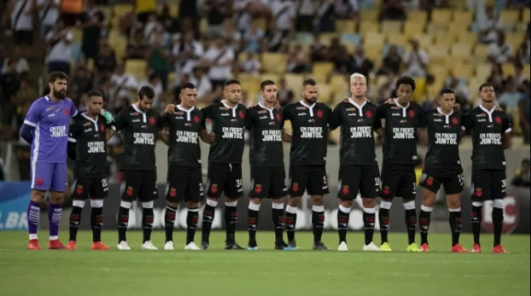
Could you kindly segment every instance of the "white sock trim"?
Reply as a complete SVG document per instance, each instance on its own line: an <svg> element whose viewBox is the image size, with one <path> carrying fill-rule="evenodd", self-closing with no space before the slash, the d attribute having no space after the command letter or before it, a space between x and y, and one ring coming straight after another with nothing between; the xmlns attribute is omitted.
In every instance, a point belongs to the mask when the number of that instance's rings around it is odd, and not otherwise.
<svg viewBox="0 0 531 296"><path fill-rule="evenodd" d="M152 209L154 206L154 201L149 201L151 202L142 202L142 208L147 209Z"/></svg>
<svg viewBox="0 0 531 296"><path fill-rule="evenodd" d="M504 208L503 201L504 200L499 199L495 199L494 201L493 199L492 206L495 208L503 209Z"/></svg>
<svg viewBox="0 0 531 296"><path fill-rule="evenodd" d="M191 212L199 212L199 209L198 208L192 209L188 208L188 211Z"/></svg>
<svg viewBox="0 0 531 296"><path fill-rule="evenodd" d="M235 201L233 202L225 202L225 206L228 207L237 207L237 203L239 202Z"/></svg>
<svg viewBox="0 0 531 296"><path fill-rule="evenodd" d="M392 202L385 201L381 201L380 208L386 209L389 210L391 208L392 204Z"/></svg>
<svg viewBox="0 0 531 296"><path fill-rule="evenodd" d="M483 202L476 202L478 201L474 202L471 204L475 207L482 207L483 206Z"/></svg>
<svg viewBox="0 0 531 296"><path fill-rule="evenodd" d="M90 203L92 208L102 208L104 203L105 202L101 199L97 199L99 200L91 200Z"/></svg>
<svg viewBox="0 0 531 296"><path fill-rule="evenodd" d="M72 206L73 205L74 207L78 207L82 208L84 207L86 202L83 200L73 200Z"/></svg>
<svg viewBox="0 0 531 296"><path fill-rule="evenodd" d="M363 207L363 211L368 214L375 214L376 212L375 208L369 208Z"/></svg>
<svg viewBox="0 0 531 296"><path fill-rule="evenodd" d="M289 205L287 205L286 209L286 213L296 214L298 209L297 207L293 207Z"/></svg>
<svg viewBox="0 0 531 296"><path fill-rule="evenodd" d="M351 212L351 208L348 208L341 205L339 205L339 210L344 213L349 213Z"/></svg>
<svg viewBox="0 0 531 296"><path fill-rule="evenodd" d="M29 234L29 240L31 240L38 239L38 235L36 234Z"/></svg>
<svg viewBox="0 0 531 296"><path fill-rule="evenodd" d="M461 212L461 207L454 209L449 209L449 212Z"/></svg>
<svg viewBox="0 0 531 296"><path fill-rule="evenodd" d="M206 203L208 206L216 208L218 204L218 201L210 200L212 199L208 199L207 198Z"/></svg>
<svg viewBox="0 0 531 296"><path fill-rule="evenodd" d="M253 211L259 211L260 209L261 204L260 206L260 204L256 204L252 202L251 203L250 201L249 206L248 208Z"/></svg>
<svg viewBox="0 0 531 296"><path fill-rule="evenodd" d="M120 207L130 209L132 206L132 202L122 201L120 203Z"/></svg>
<svg viewBox="0 0 531 296"><path fill-rule="evenodd" d="M272 208L275 209L280 210L284 209L284 203L272 203Z"/></svg>
<svg viewBox="0 0 531 296"><path fill-rule="evenodd" d="M49 236L49 240L57 240L60 238L57 236Z"/></svg>
<svg viewBox="0 0 531 296"><path fill-rule="evenodd" d="M403 203L405 210L414 210L416 206L415 203L415 201L409 201L404 203Z"/></svg>
<svg viewBox="0 0 531 296"><path fill-rule="evenodd" d="M433 207L429 207L424 205L421 205L421 210L425 212L431 212L433 211Z"/></svg>
<svg viewBox="0 0 531 296"><path fill-rule="evenodd" d="M324 205L322 206L314 206L316 205L312 206L312 211L315 212L324 212Z"/></svg>

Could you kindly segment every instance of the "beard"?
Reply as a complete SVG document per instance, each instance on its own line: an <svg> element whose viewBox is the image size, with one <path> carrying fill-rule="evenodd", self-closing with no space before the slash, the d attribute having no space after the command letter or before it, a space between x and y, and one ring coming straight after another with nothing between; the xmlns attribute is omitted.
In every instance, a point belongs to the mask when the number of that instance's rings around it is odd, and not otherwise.
<svg viewBox="0 0 531 296"><path fill-rule="evenodd" d="M55 97L60 100L62 100L66 98L66 91L64 90L59 90L53 89L53 93L54 97Z"/></svg>
<svg viewBox="0 0 531 296"><path fill-rule="evenodd" d="M311 103L309 104L313 104L317 102L317 97L311 97L307 98L305 97L304 99L305 101Z"/></svg>

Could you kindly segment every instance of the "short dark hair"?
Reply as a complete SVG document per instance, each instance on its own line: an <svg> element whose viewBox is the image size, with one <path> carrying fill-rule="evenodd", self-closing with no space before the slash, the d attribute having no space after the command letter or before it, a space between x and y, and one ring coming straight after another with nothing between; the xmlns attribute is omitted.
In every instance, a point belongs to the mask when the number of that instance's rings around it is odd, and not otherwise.
<svg viewBox="0 0 531 296"><path fill-rule="evenodd" d="M454 90L450 88L443 88L440 93L441 96L445 94L455 94Z"/></svg>
<svg viewBox="0 0 531 296"><path fill-rule="evenodd" d="M144 86L139 90L138 94L138 98L141 100L145 99L146 98L150 99L154 99L155 95L155 92L153 88L149 86Z"/></svg>
<svg viewBox="0 0 531 296"><path fill-rule="evenodd" d="M306 87L307 85L316 86L317 84L317 83L314 79L310 78L306 79L303 82L303 87Z"/></svg>
<svg viewBox="0 0 531 296"><path fill-rule="evenodd" d="M67 80L69 79L68 75L63 72L59 71L54 71L49 74L49 78L48 82L51 83L53 83L60 79L63 80Z"/></svg>
<svg viewBox="0 0 531 296"><path fill-rule="evenodd" d="M266 86L272 85L276 85L274 84L276 83L271 80L266 80L262 82L261 81L260 87L261 91L264 91Z"/></svg>
<svg viewBox="0 0 531 296"><path fill-rule="evenodd" d="M184 83L181 87L181 91L185 89L196 89L196 86L192 83Z"/></svg>
<svg viewBox="0 0 531 296"><path fill-rule="evenodd" d="M416 85L415 81L412 77L405 75L399 78L396 83L396 89L398 89L400 85L409 85L411 86L413 91L416 89Z"/></svg>
<svg viewBox="0 0 531 296"><path fill-rule="evenodd" d="M231 79L229 80L224 83L224 87L230 86L231 85L236 84L241 86L241 85L240 81L239 81L235 79Z"/></svg>
<svg viewBox="0 0 531 296"><path fill-rule="evenodd" d="M482 91L484 87L490 87L494 88L494 86L490 83L487 82L482 84L481 85L479 88L480 93Z"/></svg>
<svg viewBox="0 0 531 296"><path fill-rule="evenodd" d="M98 90L90 90L87 94L88 98L97 97L102 97L103 99L103 93Z"/></svg>

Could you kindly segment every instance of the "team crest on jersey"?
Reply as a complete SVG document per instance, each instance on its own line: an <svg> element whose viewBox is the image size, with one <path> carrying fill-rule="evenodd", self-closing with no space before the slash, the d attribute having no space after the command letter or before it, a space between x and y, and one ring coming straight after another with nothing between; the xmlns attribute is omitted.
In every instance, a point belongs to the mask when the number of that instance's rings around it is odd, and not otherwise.
<svg viewBox="0 0 531 296"><path fill-rule="evenodd" d="M218 189L218 185L216 184L211 184L210 191L215 194L216 192L217 194Z"/></svg>
<svg viewBox="0 0 531 296"><path fill-rule="evenodd" d="M342 188L342 194L344 195L348 195L350 193L350 189L348 185L343 185Z"/></svg>
<svg viewBox="0 0 531 296"><path fill-rule="evenodd" d="M454 125L458 125L459 121L458 118L454 117L451 119L452 124Z"/></svg>
<svg viewBox="0 0 531 296"><path fill-rule="evenodd" d="M482 197L483 194L482 189L483 188L476 188L475 193L476 196L478 197Z"/></svg>
<svg viewBox="0 0 531 296"><path fill-rule="evenodd" d="M177 192L176 188L171 188L169 192L169 196L173 198L177 196Z"/></svg>
<svg viewBox="0 0 531 296"><path fill-rule="evenodd" d="M244 119L245 117L245 115L243 111L239 111L238 114L240 119Z"/></svg>
<svg viewBox="0 0 531 296"><path fill-rule="evenodd" d="M154 117L150 117L149 120L150 124L154 125L155 123L155 118Z"/></svg>
<svg viewBox="0 0 531 296"><path fill-rule="evenodd" d="M427 178L426 181L425 180L427 186L432 186L433 184L433 176L432 178L431 176Z"/></svg>
<svg viewBox="0 0 531 296"><path fill-rule="evenodd" d="M282 116L280 114L276 114L275 117L276 120L280 122L282 120Z"/></svg>
<svg viewBox="0 0 531 296"><path fill-rule="evenodd" d="M83 192L83 185L77 185L76 192L75 190L76 194L81 195Z"/></svg>
<svg viewBox="0 0 531 296"><path fill-rule="evenodd" d="M501 117L497 116L495 117L495 121L497 124L501 124L502 122L502 121Z"/></svg>
<svg viewBox="0 0 531 296"><path fill-rule="evenodd" d="M256 184L255 187L254 191L259 194L263 191L262 186L261 184Z"/></svg>
<svg viewBox="0 0 531 296"><path fill-rule="evenodd" d="M298 192L299 188L299 184L297 183L293 183L292 186L292 191L297 192Z"/></svg>
<svg viewBox="0 0 531 296"><path fill-rule="evenodd" d="M388 195L390 191L390 190L389 186L384 186L383 191L382 189L382 193L385 195Z"/></svg>
<svg viewBox="0 0 531 296"><path fill-rule="evenodd" d="M198 117L197 115L193 117L193 121L196 123L199 123L200 121L199 115Z"/></svg>
<svg viewBox="0 0 531 296"><path fill-rule="evenodd" d="M415 116L415 111L414 110L410 110L409 109L408 114L410 118L414 118Z"/></svg>
<svg viewBox="0 0 531 296"><path fill-rule="evenodd" d="M322 111L320 110L318 110L316 114L318 116L316 117L322 118L324 115Z"/></svg>
<svg viewBox="0 0 531 296"><path fill-rule="evenodd" d="M134 191L132 186L128 186L126 191L126 195L128 196L132 196L133 195L133 191Z"/></svg>
<svg viewBox="0 0 531 296"><path fill-rule="evenodd" d="M100 129L101 131L105 131L105 127L104 124L100 124Z"/></svg>
<svg viewBox="0 0 531 296"><path fill-rule="evenodd" d="M365 116L368 118L372 118L373 115L371 111L369 110L368 109L365 113Z"/></svg>
<svg viewBox="0 0 531 296"><path fill-rule="evenodd" d="M66 109L65 108L64 113L65 115L70 116L70 110Z"/></svg>
<svg viewBox="0 0 531 296"><path fill-rule="evenodd" d="M36 181L36 185L38 186L42 186L44 184L44 180L41 178L37 178Z"/></svg>

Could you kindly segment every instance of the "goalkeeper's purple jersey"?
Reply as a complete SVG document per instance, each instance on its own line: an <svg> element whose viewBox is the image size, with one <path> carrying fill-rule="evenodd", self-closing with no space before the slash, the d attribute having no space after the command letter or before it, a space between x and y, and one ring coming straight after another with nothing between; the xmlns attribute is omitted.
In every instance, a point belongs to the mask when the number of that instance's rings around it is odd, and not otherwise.
<svg viewBox="0 0 531 296"><path fill-rule="evenodd" d="M70 117L77 115L77 110L74 104L70 98L66 98L58 102L54 102L47 96L40 98L33 102L23 123L36 128L31 145L31 163L41 162L46 163L66 163L67 155L67 146L69 131Z"/></svg>

